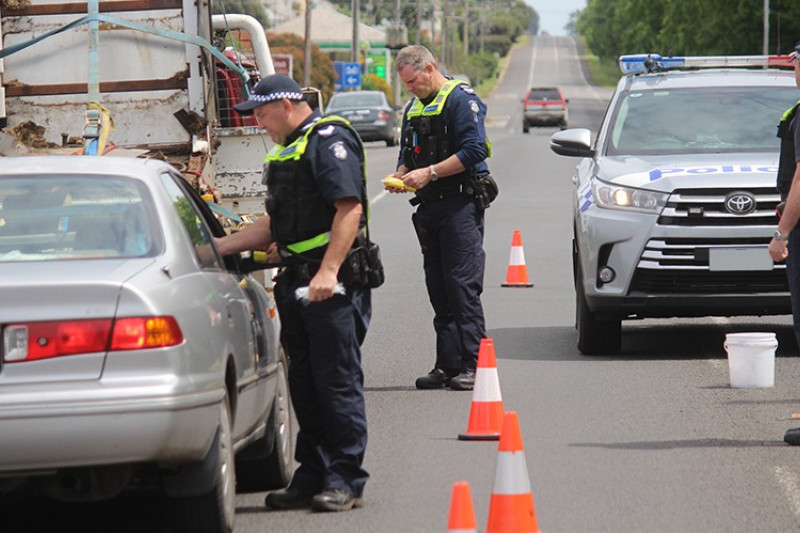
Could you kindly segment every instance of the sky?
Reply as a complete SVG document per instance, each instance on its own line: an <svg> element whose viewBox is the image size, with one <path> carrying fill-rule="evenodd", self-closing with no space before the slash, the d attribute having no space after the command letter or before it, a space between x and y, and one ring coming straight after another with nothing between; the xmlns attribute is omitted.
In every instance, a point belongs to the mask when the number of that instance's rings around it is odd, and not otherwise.
<svg viewBox="0 0 800 533"><path fill-rule="evenodd" d="M586 5L586 0L526 0L526 3L534 8L540 16L540 30L545 30L554 35L567 35L564 26L569 22L569 14L576 10L583 9Z"/></svg>

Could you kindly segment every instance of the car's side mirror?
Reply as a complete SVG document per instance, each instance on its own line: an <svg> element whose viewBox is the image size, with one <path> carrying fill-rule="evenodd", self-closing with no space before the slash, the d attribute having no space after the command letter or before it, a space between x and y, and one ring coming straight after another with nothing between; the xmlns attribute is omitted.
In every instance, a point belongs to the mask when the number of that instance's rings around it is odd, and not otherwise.
<svg viewBox="0 0 800 533"><path fill-rule="evenodd" d="M550 147L552 151L559 155L575 157L593 157L595 152L591 147L591 133L589 129L583 128L575 128L558 132L552 135L550 139Z"/></svg>

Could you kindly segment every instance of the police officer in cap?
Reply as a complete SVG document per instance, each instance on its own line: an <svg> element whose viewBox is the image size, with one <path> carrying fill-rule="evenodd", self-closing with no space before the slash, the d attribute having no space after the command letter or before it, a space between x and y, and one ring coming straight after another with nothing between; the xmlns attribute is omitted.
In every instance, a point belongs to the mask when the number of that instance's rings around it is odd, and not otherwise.
<svg viewBox="0 0 800 533"><path fill-rule="evenodd" d="M275 296L281 320L281 339L288 356L290 392L299 425L295 459L300 463L288 488L268 494L264 504L277 510L310 507L316 511L341 511L360 506L368 474L362 467L367 440L367 432L360 347L367 333L371 312L371 290L347 273L346 258L359 240L367 218L363 146L357 134L341 117L323 117L306 102L298 84L284 75L269 75L258 82L248 100L234 107L242 114L254 113L260 127L267 131L275 145L266 156L267 214L242 230L215 241L222 255L263 248L275 242L285 266L275 280ZM307 301L297 299L297 288L308 287Z"/></svg>
<svg viewBox="0 0 800 533"><path fill-rule="evenodd" d="M485 262L483 246L485 204L476 197L478 178L489 173L485 160L490 154L484 123L486 107L471 87L461 80L448 79L437 69L433 55L424 46L412 45L399 50L394 66L406 89L414 95L406 108L403 120L400 156L394 176L417 192L410 202L418 207L412 219L423 253L425 278L430 301L434 311L434 327L436 334L436 358L433 370L416 380L416 387L422 389L473 390L479 346L486 333L481 299ZM391 193L405 190L386 186Z"/></svg>
<svg viewBox="0 0 800 533"><path fill-rule="evenodd" d="M769 245L769 252L774 261L786 261L786 270L788 277L793 315L794 330L797 341L800 346L800 232L794 230L800 217L800 123L799 102L784 113L778 128L778 135L781 139L777 186L785 206L776 231ZM800 445L800 428L787 430L783 440L790 445ZM793 53L797 86L800 90L800 42L798 42Z"/></svg>

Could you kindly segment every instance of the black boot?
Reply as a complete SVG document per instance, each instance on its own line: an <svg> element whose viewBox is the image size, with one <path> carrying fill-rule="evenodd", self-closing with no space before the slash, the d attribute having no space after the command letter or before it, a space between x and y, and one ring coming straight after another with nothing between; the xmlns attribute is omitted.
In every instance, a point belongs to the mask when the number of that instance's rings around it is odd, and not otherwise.
<svg viewBox="0 0 800 533"><path fill-rule="evenodd" d="M458 374L458 372L448 371L439 368L435 368L424 376L416 379L416 389L441 389L448 386L451 378L452 377Z"/></svg>

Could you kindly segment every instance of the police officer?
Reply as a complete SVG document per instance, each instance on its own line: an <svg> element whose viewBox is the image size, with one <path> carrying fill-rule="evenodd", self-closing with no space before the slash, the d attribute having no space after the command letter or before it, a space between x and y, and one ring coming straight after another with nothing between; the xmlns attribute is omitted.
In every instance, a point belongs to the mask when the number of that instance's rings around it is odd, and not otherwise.
<svg viewBox="0 0 800 533"><path fill-rule="evenodd" d="M423 253L427 290L434 312L434 327L436 334L436 361L432 371L416 380L416 388L473 390L480 341L486 336L484 315L480 298L483 286L485 259L483 245L485 205L476 199L476 179L489 172L485 160L490 154L484 126L486 107L471 87L462 81L446 78L437 68L431 52L423 46L411 45L399 50L395 65L400 80L414 96L404 111L400 156L394 175L417 192L410 202L418 207L412 219ZM390 192L406 192L402 189L386 186Z"/></svg>
<svg viewBox="0 0 800 533"><path fill-rule="evenodd" d="M341 511L360 506L368 474L362 467L367 438L360 346L365 337L371 314L370 290L349 276L342 266L360 236L366 217L364 150L358 135L341 118L322 117L308 105L297 83L283 75L270 75L258 82L248 100L234 107L242 114L254 113L260 127L266 131L276 144L266 157L267 214L242 230L216 240L221 254L257 249L276 243L285 266L276 278L275 295L281 322L281 341L288 355L290 392L299 425L295 459L300 463L288 488L268 494L264 504L277 510L310 507L316 511ZM296 289L308 286L307 301L297 299Z"/></svg>
<svg viewBox="0 0 800 533"><path fill-rule="evenodd" d="M783 114L778 130L778 135L781 139L777 186L782 198L786 203L776 231L769 245L769 251L773 260L778 261L785 260L791 298L795 336L800 346L800 232L793 231L800 217L800 133L798 108L800 108L800 101ZM783 440L790 445L800 445L800 428L787 430ZM800 90L800 42L798 42L793 53L797 86Z"/></svg>

